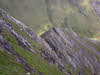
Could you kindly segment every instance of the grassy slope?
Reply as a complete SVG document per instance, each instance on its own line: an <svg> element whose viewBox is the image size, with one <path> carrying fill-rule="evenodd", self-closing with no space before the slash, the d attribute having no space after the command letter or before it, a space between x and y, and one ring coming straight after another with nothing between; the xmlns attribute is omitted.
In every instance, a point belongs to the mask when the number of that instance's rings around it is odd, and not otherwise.
<svg viewBox="0 0 100 75"><path fill-rule="evenodd" d="M5 34L6 34L5 38L9 41L16 51L17 52L24 58L27 60L30 65L31 68L32 66L32 65L36 67L40 73L41 72L43 75L66 75L62 73L56 66L57 65L50 64L47 62L42 58L41 57L38 53L37 56L34 55L30 52L26 50L19 46L17 41L15 37L13 36L12 35L9 30L5 29L7 30L4 30ZM28 40L31 39L26 35L24 34L23 36L23 32L20 31L15 23L13 23L13 22L6 19L4 19L5 21L11 24L16 32L17 32L21 35ZM36 45L34 42L35 41L30 40L32 43L32 45ZM38 48L35 46L34 47L35 52ZM2 59L5 63L6 62L5 59ZM6 71L1 71L3 73ZM13 65L10 66L13 68ZM5 65L0 64L3 66ZM0 55L2 55L1 52ZM10 59L10 57L7 58ZM8 68L10 68L9 65ZM3 35L2 33L1 35ZM12 64L11 62L10 64ZM10 70L9 72L11 72ZM21 72L23 72L22 70ZM36 73L35 75L37 75ZM1 57L0 59L1 60Z"/></svg>
<svg viewBox="0 0 100 75"><path fill-rule="evenodd" d="M24 58L27 60L30 65L31 68L32 66L32 65L36 67L43 75L64 75L55 65L47 63L47 62L43 60L39 54L37 54L37 56L34 55L30 52L26 50L19 46L17 41L15 37L13 36L12 35L9 30L5 29L7 30L4 30L4 31L6 34L5 38L10 42L16 51L17 52ZM34 41L29 38L25 32L21 32L16 24L13 22L4 18L3 18L6 22L10 23L15 31L31 42L34 48L33 50L36 51L39 49L37 45ZM9 73L10 72L13 72L14 73L18 71L16 68L16 65L11 65L9 68L9 66L10 65L6 64L8 67L9 70L10 68ZM2 56L4 57L0 58L0 62L1 61L3 61L5 63L7 63L9 62L4 60L6 57ZM100 48L90 42L88 42L88 40L86 41L89 43L93 46L97 48L97 50L100 50ZM12 61L13 59L11 55L10 56L6 54L9 60ZM90 74L89 73L89 71L83 68L84 71L86 75ZM70 63L69 64L68 62L69 66L66 68L71 72L70 68ZM23 71L22 66L21 67L20 73L21 72L25 72L26 74L26 71ZM3 70L2 69L1 74L7 71L6 69L5 71ZM77 70L74 74L72 71L73 75L75 75L79 69L77 69ZM2 62L1 63L0 67L4 67L5 64L3 65L2 66ZM1 56L4 54L6 53L0 52ZM12 62L10 62L8 63L12 64ZM14 68L13 70L10 69ZM15 62L17 65L16 61ZM20 63L19 66L20 68ZM36 73L35 75L37 75ZM82 46L83 48L83 45Z"/></svg>
<svg viewBox="0 0 100 75"><path fill-rule="evenodd" d="M19 65L16 61L16 58L11 55L12 54L8 54L4 53L1 49L0 52L0 75L11 75L11 74L15 75L19 75L21 73L26 74L27 73L24 69L23 71L23 67L20 63Z"/></svg>

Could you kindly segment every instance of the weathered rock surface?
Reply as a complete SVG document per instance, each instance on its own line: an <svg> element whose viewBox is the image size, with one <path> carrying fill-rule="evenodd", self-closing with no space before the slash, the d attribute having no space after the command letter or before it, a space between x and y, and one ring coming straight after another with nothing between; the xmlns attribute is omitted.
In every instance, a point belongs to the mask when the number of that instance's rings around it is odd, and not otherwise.
<svg viewBox="0 0 100 75"><path fill-rule="evenodd" d="M92 4L94 9L96 13L100 20L100 0L92 0Z"/></svg>
<svg viewBox="0 0 100 75"><path fill-rule="evenodd" d="M18 60L17 62L22 64L24 66L24 70L25 69L31 73L33 73L37 72L37 75L41 75L41 73L34 67L36 66L30 67L31 63L30 65L27 60L20 55L16 50L17 47L13 47L15 46L13 44L15 44L17 42L18 47L22 47L20 48L30 52L35 56L36 56L39 54L50 64L54 64L63 72L68 75L100 75L100 48L95 42L84 36L79 34L74 33L71 29L66 29L68 28L63 29L57 28L56 27L51 29L47 32L42 35L41 37L36 34L33 30L29 28L19 21L5 13L4 11L0 9L0 49L2 49L5 53L10 54L11 54L17 58ZM38 48L34 48L36 47L32 44L34 43ZM13 39L11 39L7 38L9 37ZM12 44L12 42L16 42ZM32 59L32 60L36 61L33 59Z"/></svg>
<svg viewBox="0 0 100 75"><path fill-rule="evenodd" d="M76 72L78 68L79 70L80 71L75 74L77 75L84 75L85 73L83 69L85 69L87 71L89 68L91 72L89 75L92 75L96 73L100 72L100 59L97 58L100 58L100 52L95 49L92 45L87 42L85 37L80 35L78 35L71 30L70 30L66 28L67 29L52 28L51 30L42 35L42 36L45 40L50 46L57 56L59 60L62 63L60 63L61 67L59 67L58 65L58 67L63 71L63 70L64 69L68 74L72 74L72 73L68 71L68 67L71 71ZM63 68L62 70L62 68L60 68L63 67ZM70 63L70 67L69 65Z"/></svg>
<svg viewBox="0 0 100 75"><path fill-rule="evenodd" d="M29 65L26 60L19 55L14 49L8 41L2 36L0 36L0 45L3 50L4 48L4 52L9 53L10 53L17 58L18 62L19 63L20 63L24 66L25 70L29 71L30 73L34 73L34 72L29 66Z"/></svg>

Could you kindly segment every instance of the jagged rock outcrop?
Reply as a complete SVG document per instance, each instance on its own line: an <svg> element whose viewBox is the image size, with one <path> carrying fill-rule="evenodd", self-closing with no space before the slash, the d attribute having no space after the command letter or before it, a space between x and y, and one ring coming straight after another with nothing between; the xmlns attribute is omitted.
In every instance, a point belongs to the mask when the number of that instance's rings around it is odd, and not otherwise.
<svg viewBox="0 0 100 75"><path fill-rule="evenodd" d="M0 10L0 50L2 49L4 53L11 54L17 58L17 63L21 63L23 65L24 69L31 73L31 74L42 75L80 75L99 75L100 73L100 48L95 42L84 36L79 34L77 34L70 29L65 28L65 29L56 28L56 27L51 29L42 35L41 36L41 37L36 34L33 30L26 26L22 23L14 18L10 16L5 12L1 9ZM59 68L62 72L60 73L57 69ZM50 65L56 65L58 68L56 68L53 66ZM54 70L55 70L56 74L53 72L51 71ZM45 70L40 69L43 67ZM44 65L45 66L47 67L44 68ZM44 60L41 59L44 58ZM41 54L41 58L40 56ZM48 67L49 65L49 69ZM46 72L47 70L47 74ZM57 73L58 71L58 74Z"/></svg>
<svg viewBox="0 0 100 75"><path fill-rule="evenodd" d="M51 30L42 35L42 36L45 40L50 46L52 49L56 54L58 58L62 65L61 65L66 72L70 75L70 74L74 73L74 74L74 75L86 75L85 72L85 71L89 72L87 71L90 70L90 73L87 74L92 75L96 73L99 75L100 73L100 59L97 58L100 58L100 52L96 50L96 49L93 45L89 44L93 42L87 41L85 40L89 40L85 37L80 35L78 35L71 30L70 30L66 28L67 29L52 28ZM68 69L69 67L70 71ZM79 69L79 71L76 70ZM76 72L78 73L75 74L75 73ZM60 68L59 65L58 67Z"/></svg>

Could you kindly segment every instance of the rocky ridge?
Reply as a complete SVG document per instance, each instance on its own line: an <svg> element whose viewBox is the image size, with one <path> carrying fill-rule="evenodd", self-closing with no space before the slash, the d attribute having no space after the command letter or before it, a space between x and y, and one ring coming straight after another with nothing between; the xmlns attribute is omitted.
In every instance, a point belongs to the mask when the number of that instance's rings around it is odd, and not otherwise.
<svg viewBox="0 0 100 75"><path fill-rule="evenodd" d="M100 47L97 45L91 40L90 40L86 37L80 34L77 34L70 29L65 28L65 29L56 28L52 28L41 36L38 36L33 30L26 26L22 23L14 18L10 16L5 12L1 9L0 10L0 50L7 54L11 54L15 57L17 61L15 62L22 64L22 65L24 69L32 74L40 75L62 75L99 75L100 73ZM45 72L49 70L50 70L50 74ZM48 69L47 65L48 63L50 65ZM41 60L41 63L38 62ZM43 69L47 69L48 70L43 70ZM53 70L56 70L54 73ZM57 73L55 74L55 72L58 72L58 74ZM56 66L59 68L55 68ZM53 67L54 65L55 67ZM59 70L60 68L60 72ZM42 65L44 66L41 66Z"/></svg>

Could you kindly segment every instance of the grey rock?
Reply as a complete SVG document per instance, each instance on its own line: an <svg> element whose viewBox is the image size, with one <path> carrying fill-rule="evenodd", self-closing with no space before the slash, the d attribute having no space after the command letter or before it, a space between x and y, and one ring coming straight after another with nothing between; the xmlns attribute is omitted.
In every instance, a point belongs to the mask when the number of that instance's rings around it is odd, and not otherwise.
<svg viewBox="0 0 100 75"><path fill-rule="evenodd" d="M52 28L41 36L41 37L36 34L33 30L26 26L22 23L14 18L8 15L7 13L0 9L0 16L3 16L0 19L0 32L6 35L3 31L5 30L3 29L8 29L12 35L13 36L17 39L18 45L27 50L31 52L36 55L36 51L35 53L34 48L31 43L31 42L27 41L29 40L25 38L21 35L16 32L12 27L12 25L4 21L3 18L5 18L12 21L18 26L20 31L25 32L32 41L38 45L39 49L40 50L37 50L44 59L45 60L51 64L55 64L58 68L66 74L71 75L74 73L75 73L74 75L81 75L85 75L85 71L92 75L96 73L99 75L100 71L100 52L98 50L85 40L86 39L92 43L95 44L97 43L93 40L91 40L88 38L79 34L77 34L70 29L65 28L65 29L56 28ZM3 49L5 53L9 53L16 57L17 58L17 62L22 64L26 70L30 72L30 73L34 73L34 69L33 71L29 66L29 63L15 51L13 47L10 43L9 40L5 39L4 35L2 35L0 34L0 48L2 48ZM37 70L35 71L39 71L34 67L36 66L32 66Z"/></svg>
<svg viewBox="0 0 100 75"><path fill-rule="evenodd" d="M79 74L77 71L78 75L84 75L84 71L81 70L82 67L86 68L84 69L88 68L86 69L90 68L92 74L94 74L96 72L95 68L98 69L96 68L97 64L98 63L99 63L98 65L100 65L100 63L98 61L100 60L96 58L95 57L92 53L94 53L99 57L100 55L98 51L92 46L83 39L82 39L80 35L78 35L71 30L69 29L68 29L52 28L51 30L43 34L41 37L45 39L45 40L50 46L57 56L58 57L58 61L60 61L60 63L56 61L58 63L62 66L60 68L58 65L58 69L59 68L66 73L67 71L68 73L67 68L64 67L69 65L67 64L70 63L70 65L74 68L71 70L76 71L78 67L80 70ZM70 67L69 67L70 69L72 68Z"/></svg>

